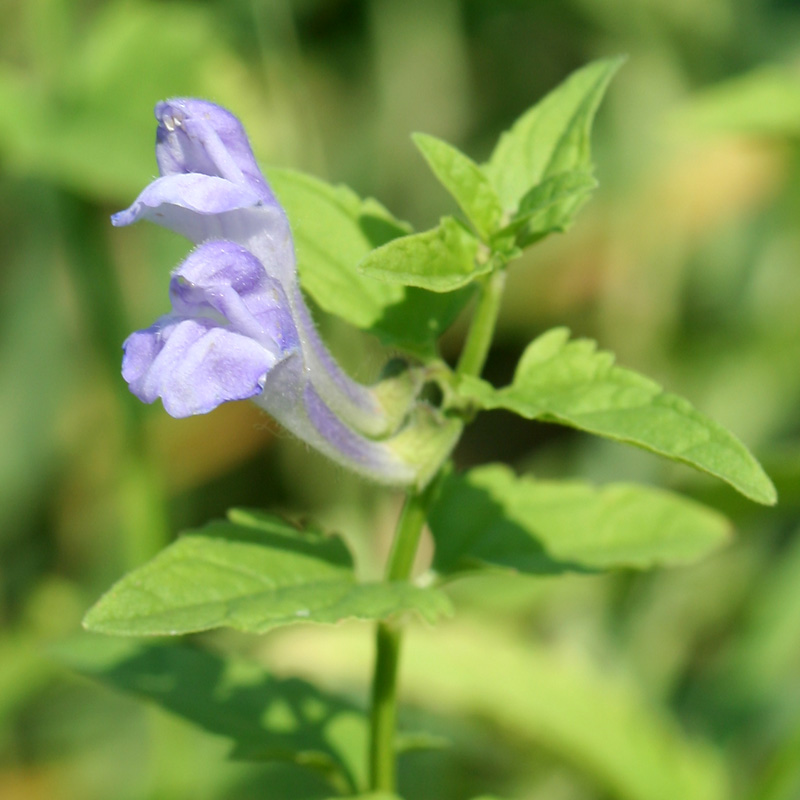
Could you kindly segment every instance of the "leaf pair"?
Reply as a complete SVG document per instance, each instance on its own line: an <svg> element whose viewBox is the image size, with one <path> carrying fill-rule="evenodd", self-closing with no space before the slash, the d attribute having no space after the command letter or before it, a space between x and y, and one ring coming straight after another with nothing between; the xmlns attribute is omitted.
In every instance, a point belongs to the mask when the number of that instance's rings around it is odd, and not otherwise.
<svg viewBox="0 0 800 800"><path fill-rule="evenodd" d="M96 632L121 635L169 635L190 633L224 626L251 633L263 633L276 627L303 622L332 623L351 618L373 620L413 611L431 623L453 611L449 599L440 589L406 582L360 583L355 578L351 555L339 537L323 535L310 527L302 531L271 515L232 510L228 522L215 522L185 534L149 562L121 579L87 614L84 626ZM727 538L728 524L721 516L691 501L666 492L632 485L613 485L599 489L580 482L544 482L515 477L507 467L491 465L447 477L428 515L436 546L434 568L444 576L454 576L473 569L499 568L538 574L682 563L699 558Z"/></svg>
<svg viewBox="0 0 800 800"><path fill-rule="evenodd" d="M480 240L488 250L502 254L505 259L551 232L566 230L596 184L592 174L590 136L593 119L607 86L624 59L617 58L594 62L574 74L516 121L510 130L502 135L487 164L480 166L452 145L429 135L414 134L414 141L440 182L454 198L473 227L475 235L451 217L445 217L437 228L391 241L369 254L359 265L361 272L388 281L444 293L462 287L498 265L480 255Z"/></svg>

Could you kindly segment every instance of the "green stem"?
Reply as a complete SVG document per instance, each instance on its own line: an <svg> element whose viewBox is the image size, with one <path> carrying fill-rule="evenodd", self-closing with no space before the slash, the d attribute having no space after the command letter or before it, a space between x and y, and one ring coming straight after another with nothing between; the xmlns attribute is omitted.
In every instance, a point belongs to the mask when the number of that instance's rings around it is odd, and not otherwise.
<svg viewBox="0 0 800 800"><path fill-rule="evenodd" d="M395 775L396 771L394 742L397 707L397 680L401 640L401 631L387 623L379 623L376 632L376 648L375 667L372 695L370 751L370 790L393 792L395 788Z"/></svg>
<svg viewBox="0 0 800 800"><path fill-rule="evenodd" d="M396 788L395 737L397 710L397 680L402 638L402 630L390 622L380 622L376 631L376 652L372 696L369 763L370 767L370 790L375 791L395 792ZM480 298L457 369L459 375L479 375L487 358L500 308L506 273L501 269L491 275L483 284ZM437 490L439 479L435 478L422 493L408 493L400 518L386 568L385 581L402 581L410 578L420 538L431 500Z"/></svg>
<svg viewBox="0 0 800 800"><path fill-rule="evenodd" d="M489 352L500 308L505 281L505 269L499 269L491 274L484 282L476 310L456 370L459 375L469 375L476 376L480 375Z"/></svg>
<svg viewBox="0 0 800 800"><path fill-rule="evenodd" d="M393 792L395 788L395 753L394 742L397 707L397 679L401 640L401 630L387 621L378 624L376 635L376 656L372 695L370 754L370 788L375 791ZM414 492L408 494L398 524L394 541L387 565L385 580L390 581L406 580L410 576L419 541L426 518L427 508L435 482L421 494Z"/></svg>

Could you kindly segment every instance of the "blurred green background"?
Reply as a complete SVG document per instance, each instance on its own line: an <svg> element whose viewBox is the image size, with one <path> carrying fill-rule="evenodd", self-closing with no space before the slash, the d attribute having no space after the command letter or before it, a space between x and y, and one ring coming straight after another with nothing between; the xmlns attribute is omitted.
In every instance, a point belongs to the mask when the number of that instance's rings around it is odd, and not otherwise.
<svg viewBox="0 0 800 800"><path fill-rule="evenodd" d="M53 645L78 632L83 611L123 572L147 559L177 533L239 503L312 516L351 539L365 576L378 571L398 509L398 496L360 483L291 440L248 404L234 404L201 418L178 420L132 399L119 375L120 341L167 310L166 275L188 251L188 243L154 226L112 230L107 215L128 205L154 174L152 106L165 96L198 95L228 106L243 119L262 163L301 169L378 198L400 217L424 228L455 209L409 141L413 130L435 134L483 160L503 128L572 70L598 55L630 54L600 112L595 140L600 188L570 234L546 240L514 266L487 377L504 383L526 342L550 325L565 324L616 352L620 362L653 376L737 433L763 461L782 495L777 510L752 507L727 488L636 451L492 412L478 419L456 454L461 466L499 459L539 475L641 481L677 488L726 512L737 527L731 546L694 568L550 580L487 578L455 586L458 617L435 632L416 626L405 653L406 722L450 737L451 746L401 757L401 792L411 800L462 800L484 793L530 800L723 800L796 800L800 795L800 153L800 7L789 0L361 0L209 0L197 3L135 0L4 0L0 5L0 788L2 800L242 800L326 797L323 783L294 766L226 761L226 741L71 673L51 655ZM371 648L367 625L326 629L302 627L256 640L227 634L202 637L203 646L246 654L280 675L303 675L363 702ZM329 340L360 379L371 379L384 357L374 341L318 314ZM442 341L446 358L458 354L463 320ZM677 775L687 788L680 798L669 787Z"/></svg>

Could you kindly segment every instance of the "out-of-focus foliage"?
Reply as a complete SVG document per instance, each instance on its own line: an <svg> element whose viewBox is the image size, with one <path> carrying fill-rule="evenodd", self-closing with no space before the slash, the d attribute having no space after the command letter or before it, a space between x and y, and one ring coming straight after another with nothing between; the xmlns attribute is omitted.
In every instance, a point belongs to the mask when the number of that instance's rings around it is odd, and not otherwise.
<svg viewBox="0 0 800 800"><path fill-rule="evenodd" d="M280 434L249 404L235 404L203 417L178 421L131 401L119 376L119 345L126 333L165 311L164 276L185 252L185 242L151 227L112 232L107 214L126 205L154 173L152 106L171 94L203 95L237 111L266 164L305 170L378 199L395 215L423 231L460 208L435 182L409 135L417 130L453 142L478 164L486 160L499 131L571 71L596 57L629 54L602 108L593 140L599 186L568 237L552 236L512 266L499 334L486 377L501 387L528 341L547 327L565 324L617 354L618 363L647 373L732 430L754 450L778 485L780 504L772 510L748 505L728 489L640 452L492 412L473 426L457 454L461 466L500 460L538 476L669 485L720 509L737 528L732 543L696 567L606 576L466 580L452 586L459 622L409 637L404 660L405 729L432 729L450 741L446 748L407 753L401 760L401 795L418 800L498 796L543 800L723 798L790 800L800 794L800 316L800 149L800 11L788 3L741 0L581 0L478 3L466 0L350 0L162 2L139 0L11 0L0 5L0 436L0 797L12 800L327 798L331 789L318 775L295 766L226 761L226 731L203 732L76 677L53 655L52 646L77 633L82 613L120 573L145 561L179 528L197 526L233 504L281 509L342 532L358 554L361 578L376 575L397 510L397 498L352 479ZM224 643L280 679L326 680L341 709L361 709L366 699L367 629L304 629L257 638L204 634L206 656ZM372 379L385 361L376 339L356 333L332 315L340 309L333 298L318 311L330 343L359 379ZM405 290L386 283L386 297L362 312L384 342L402 326L383 313ZM234 702L249 674L218 676L210 665L207 687L216 703ZM148 686L114 686L158 698L178 678L163 659ZM442 342L445 356L457 354L462 328L457 324ZM412 345L424 351L431 339L426 331Z"/></svg>

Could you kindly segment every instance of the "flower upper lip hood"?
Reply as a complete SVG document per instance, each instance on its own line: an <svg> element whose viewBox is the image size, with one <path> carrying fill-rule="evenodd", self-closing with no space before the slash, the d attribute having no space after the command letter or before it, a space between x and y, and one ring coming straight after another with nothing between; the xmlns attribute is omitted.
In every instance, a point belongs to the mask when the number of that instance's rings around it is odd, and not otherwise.
<svg viewBox="0 0 800 800"><path fill-rule="evenodd" d="M398 424L398 413L388 414L372 391L350 379L336 363L319 337L301 293L297 277L294 250L288 218L259 169L243 127L237 118L227 110L208 101L189 98L175 98L156 104L155 115L158 121L156 140L156 157L161 175L145 188L129 208L112 216L112 224L120 226L147 219L182 234L197 244L210 240L228 240L242 245L260 260L268 275L280 283L290 304L300 339L300 346L316 387L336 413L349 424L369 436L386 436Z"/></svg>
<svg viewBox="0 0 800 800"><path fill-rule="evenodd" d="M379 482L396 485L420 483L431 461L441 460L453 440L453 429L416 405L414 381L400 381L388 392L358 384L342 371L318 335L299 287L289 219L260 171L241 122L228 111L206 100L179 98L158 103L155 110L157 120L156 155L160 176L147 186L129 208L112 216L112 223L120 227L144 218L180 233L198 245L173 273L170 288L171 311L148 328L131 334L124 344L123 375L133 392L147 403L160 397L168 413L178 417L207 412L226 400L252 399L298 437L339 462ZM413 421L397 432L404 419Z"/></svg>
<svg viewBox="0 0 800 800"><path fill-rule="evenodd" d="M155 108L155 116L159 123L156 138L156 159L162 176L195 172L220 177L242 186L247 186L266 204L277 202L258 166L240 121L226 109L207 101L189 98L177 98L158 103Z"/></svg>

